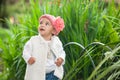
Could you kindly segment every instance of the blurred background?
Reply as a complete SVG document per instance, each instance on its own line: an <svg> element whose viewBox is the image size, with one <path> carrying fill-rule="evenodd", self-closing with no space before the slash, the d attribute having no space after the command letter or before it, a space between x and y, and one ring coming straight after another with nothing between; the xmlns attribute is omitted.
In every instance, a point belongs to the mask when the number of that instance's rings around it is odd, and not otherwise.
<svg viewBox="0 0 120 80"><path fill-rule="evenodd" d="M63 79L64 80L120 80L120 0L0 0L0 80L24 80L24 77L26 65L22 57L22 53L23 47L26 42L31 36L36 35L38 34L37 30L39 17L44 14L51 14L56 16L60 16L64 19L65 23L65 29L58 35L60 38L63 44L64 49L66 53L66 62L64 66L65 71L65 75Z"/></svg>
<svg viewBox="0 0 120 80"><path fill-rule="evenodd" d="M16 20L15 19L16 15L19 15L25 13L25 10L24 5L28 5L27 7L29 7L29 1L30 0L1 0L0 3L0 26L3 27L7 28L8 26L5 21L5 19L9 19L11 23L15 23ZM42 2L42 0L39 1Z"/></svg>
<svg viewBox="0 0 120 80"><path fill-rule="evenodd" d="M15 19L17 15L18 16L22 14L25 14L26 10L30 10L28 9L30 5L30 0L1 0L0 3L0 27L4 27L7 28L8 26L5 21L5 19L9 19L11 23L15 23L15 21L17 22L17 20L15 20ZM120 3L120 0L115 0L111 1L113 0L103 0L106 4L106 5L111 2L112 3L114 1L114 2L116 5L117 7ZM40 5L42 5L42 2L47 2L45 0L43 1L44 0L39 0ZM63 0L55 0L53 1L56 2L58 1L58 3ZM95 0L88 0L92 2L93 1ZM51 3L53 0L49 0ZM69 1L71 0L67 0Z"/></svg>

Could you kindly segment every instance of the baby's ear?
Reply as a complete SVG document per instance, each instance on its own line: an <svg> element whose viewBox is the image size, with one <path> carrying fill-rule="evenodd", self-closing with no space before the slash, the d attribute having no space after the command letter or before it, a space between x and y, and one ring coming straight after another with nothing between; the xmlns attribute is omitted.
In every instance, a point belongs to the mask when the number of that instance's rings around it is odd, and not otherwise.
<svg viewBox="0 0 120 80"><path fill-rule="evenodd" d="M52 34L55 35L56 34L56 30L54 29L53 28Z"/></svg>

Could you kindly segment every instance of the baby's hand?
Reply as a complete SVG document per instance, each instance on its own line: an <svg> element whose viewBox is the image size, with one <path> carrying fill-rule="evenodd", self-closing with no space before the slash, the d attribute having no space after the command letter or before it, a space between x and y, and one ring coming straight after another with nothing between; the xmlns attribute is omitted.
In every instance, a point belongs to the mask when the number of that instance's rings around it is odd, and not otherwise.
<svg viewBox="0 0 120 80"><path fill-rule="evenodd" d="M31 66L34 62L35 64L35 58L34 57L30 57L30 60L29 58L28 62Z"/></svg>
<svg viewBox="0 0 120 80"><path fill-rule="evenodd" d="M58 58L55 63L58 67L62 64L63 60L62 58Z"/></svg>

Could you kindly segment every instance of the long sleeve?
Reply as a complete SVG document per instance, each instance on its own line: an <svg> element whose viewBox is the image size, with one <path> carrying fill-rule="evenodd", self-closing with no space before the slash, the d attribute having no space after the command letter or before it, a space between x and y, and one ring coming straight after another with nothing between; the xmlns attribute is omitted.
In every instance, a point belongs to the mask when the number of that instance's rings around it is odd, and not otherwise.
<svg viewBox="0 0 120 80"><path fill-rule="evenodd" d="M30 41L30 39L25 45L23 51L23 55L22 56L26 63L27 63L30 57L31 57L32 49L32 45Z"/></svg>
<svg viewBox="0 0 120 80"><path fill-rule="evenodd" d="M62 43L58 37L54 36L52 40L51 48L53 52L57 58L61 57L64 61L63 60L63 65L65 62L65 57L66 55L64 50L63 47Z"/></svg>
<svg viewBox="0 0 120 80"><path fill-rule="evenodd" d="M65 64L65 57L66 55L64 50L63 47L62 43L59 39L58 37L58 46L57 47L59 48L57 48L59 52L59 58L60 56L63 60L63 63L61 64Z"/></svg>
<svg viewBox="0 0 120 80"><path fill-rule="evenodd" d="M58 56L61 57L63 59L63 63L61 64L65 64L65 57L66 55L64 50L63 49L62 47L60 51L61 54Z"/></svg>

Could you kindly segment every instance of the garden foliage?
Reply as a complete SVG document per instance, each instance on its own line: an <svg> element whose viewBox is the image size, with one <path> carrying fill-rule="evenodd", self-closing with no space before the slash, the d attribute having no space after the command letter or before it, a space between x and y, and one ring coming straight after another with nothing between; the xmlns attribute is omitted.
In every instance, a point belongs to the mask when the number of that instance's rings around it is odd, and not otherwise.
<svg viewBox="0 0 120 80"><path fill-rule="evenodd" d="M66 53L66 62L64 66L65 71L65 75L63 80L112 80L119 79L120 71L120 6L115 6L114 2L108 3L103 2L105 1L99 0L50 0L52 1L45 0L40 6L39 1L40 0L30 0L29 10L27 11L26 9L26 13L21 16L17 16L18 22L19 23L12 24L7 20L6 20L9 26L9 29L0 29L2 35L0 35L0 57L2 58L3 70L1 74L0 72L0 80L23 80L25 72L26 65L22 57L22 53L23 47L25 43L31 36L36 35L38 34L37 29L39 22L38 23L39 17L43 14L52 14L56 16L60 16L64 19L65 23L65 29L61 32L59 36L61 40L63 43L64 49ZM26 8L29 6L24 6L22 7Z"/></svg>

